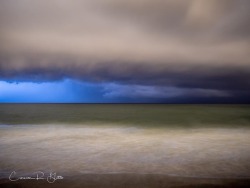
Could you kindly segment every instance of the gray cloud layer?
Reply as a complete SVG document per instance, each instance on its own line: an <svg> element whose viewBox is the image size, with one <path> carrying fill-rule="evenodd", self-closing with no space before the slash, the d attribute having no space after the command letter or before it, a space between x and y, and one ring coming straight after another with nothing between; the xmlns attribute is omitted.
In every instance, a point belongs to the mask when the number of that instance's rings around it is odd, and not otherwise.
<svg viewBox="0 0 250 188"><path fill-rule="evenodd" d="M62 0L45 0L41 1L25 0L1 0L0 5L0 79L40 81L57 80L65 78L73 78L98 82L115 82L123 84L146 85L155 85L171 87L225 90L229 92L248 91L250 87L250 26L249 22L250 16L250 1L246 0L139 0L105 0L101 1L95 0L74 0L70 1Z"/></svg>

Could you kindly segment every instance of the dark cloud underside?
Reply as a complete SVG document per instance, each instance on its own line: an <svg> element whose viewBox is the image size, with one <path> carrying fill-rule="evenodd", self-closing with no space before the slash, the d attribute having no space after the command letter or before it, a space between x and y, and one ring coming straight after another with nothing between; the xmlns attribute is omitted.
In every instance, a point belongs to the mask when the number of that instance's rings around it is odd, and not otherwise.
<svg viewBox="0 0 250 188"><path fill-rule="evenodd" d="M158 88L156 94L168 93L170 88L178 88L188 95L194 91L199 94L204 88L208 93L215 90L225 93L229 96L246 97L250 92L250 1L246 0L129 0L85 0L81 1L75 0L70 1L62 0L51 1L47 0L40 1L26 0L21 1L15 0L1 0L0 5L0 79L11 81L25 81L38 82L62 80L67 78L98 83L113 83L125 86L116 88L122 90L128 90L127 85L141 92L142 86Z"/></svg>

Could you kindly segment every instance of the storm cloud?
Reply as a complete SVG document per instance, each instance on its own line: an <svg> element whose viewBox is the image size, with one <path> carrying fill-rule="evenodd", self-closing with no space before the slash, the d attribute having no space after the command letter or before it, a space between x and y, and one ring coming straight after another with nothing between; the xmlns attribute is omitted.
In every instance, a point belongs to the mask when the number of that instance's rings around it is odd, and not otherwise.
<svg viewBox="0 0 250 188"><path fill-rule="evenodd" d="M1 0L0 5L0 79L5 81L36 82L46 82L70 79L100 84L106 83L104 96L119 96L128 95L134 90L132 97L152 97L165 98L183 96L202 97L206 96L247 98L250 93L250 2L246 0L167 0L105 0L101 1L95 0L74 0L70 1L58 0L51 1L47 0L40 1L26 0Z"/></svg>

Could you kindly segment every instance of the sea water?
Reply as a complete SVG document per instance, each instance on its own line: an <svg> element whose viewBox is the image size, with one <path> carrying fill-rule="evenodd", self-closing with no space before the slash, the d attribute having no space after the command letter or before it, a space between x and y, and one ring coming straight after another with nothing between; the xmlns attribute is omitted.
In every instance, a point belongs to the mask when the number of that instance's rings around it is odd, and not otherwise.
<svg viewBox="0 0 250 188"><path fill-rule="evenodd" d="M1 104L0 109L0 176L6 178L14 171L20 174L29 174L33 172L40 171L47 173L56 172L62 175L73 176L83 174L101 174L124 173L149 174L165 174L170 176L191 177L222 178L250 178L250 132L249 105L219 105L215 106L211 105L204 106L200 105L122 105L123 104L110 105L53 104L18 104Z"/></svg>

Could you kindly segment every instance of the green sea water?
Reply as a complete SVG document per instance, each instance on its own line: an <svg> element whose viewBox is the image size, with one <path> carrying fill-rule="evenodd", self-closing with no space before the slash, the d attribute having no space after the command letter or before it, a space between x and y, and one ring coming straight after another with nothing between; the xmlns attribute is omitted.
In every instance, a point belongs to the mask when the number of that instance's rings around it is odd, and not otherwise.
<svg viewBox="0 0 250 188"><path fill-rule="evenodd" d="M187 105L129 104L0 104L0 179L7 179L13 171L23 175L29 175L34 172L41 171L47 174L55 172L70 179L79 176L89 174L95 175L100 174L146 174L150 177L161 174L171 177L209 178L214 179L222 178L233 179L237 178L250 179L250 106L246 105Z"/></svg>
<svg viewBox="0 0 250 188"><path fill-rule="evenodd" d="M42 124L53 123L80 124L84 123L99 124L125 124L141 126L182 126L186 127L201 126L250 126L250 105L179 105L157 104L0 104L0 124Z"/></svg>

